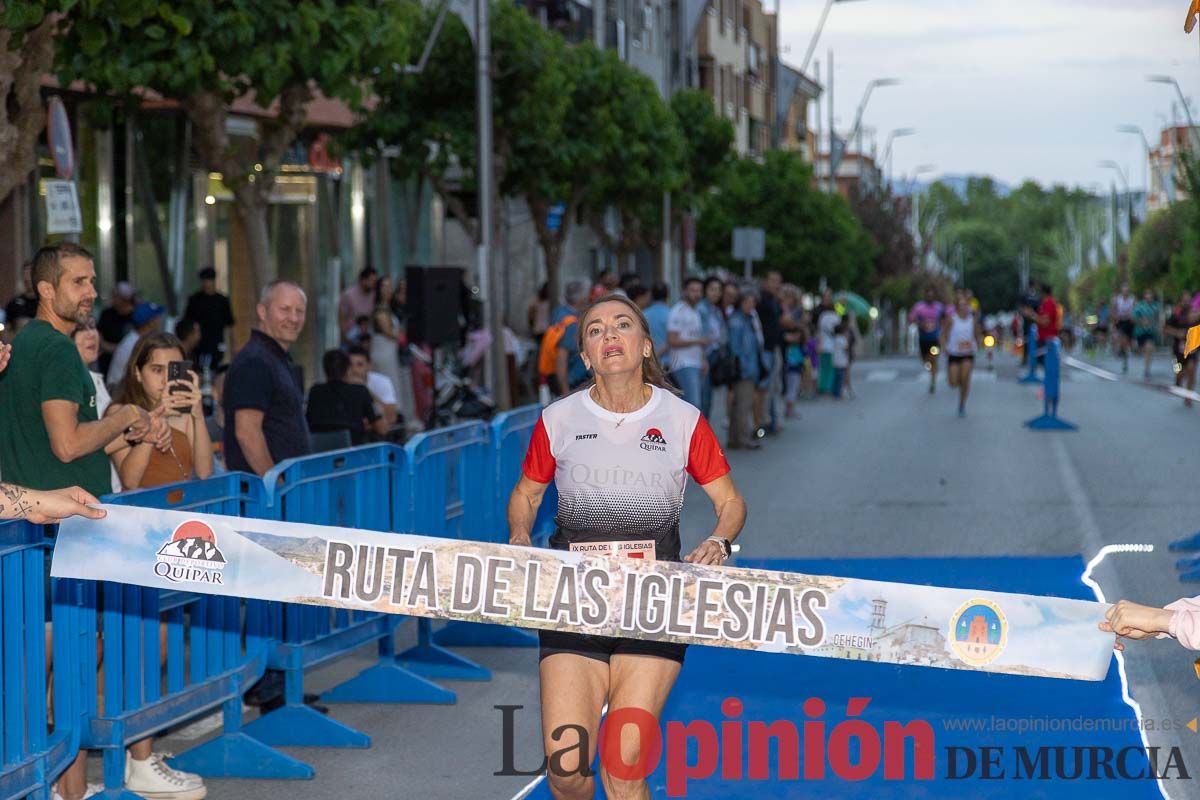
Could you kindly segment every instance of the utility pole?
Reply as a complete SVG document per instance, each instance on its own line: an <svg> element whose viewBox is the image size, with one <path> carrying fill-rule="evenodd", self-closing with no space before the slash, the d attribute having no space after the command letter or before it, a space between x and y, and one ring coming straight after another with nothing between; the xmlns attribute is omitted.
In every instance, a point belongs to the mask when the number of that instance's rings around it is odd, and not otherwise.
<svg viewBox="0 0 1200 800"><path fill-rule="evenodd" d="M488 357L484 363L485 383L492 391L498 407L503 410L510 407L507 380L508 371L499 305L501 297L495 282L492 247L494 228L494 187L492 93L490 70L490 9L488 0L476 0L477 40L477 99L479 162L478 189L479 223L479 243L477 250L476 266L483 303L484 323L492 339Z"/></svg>
<svg viewBox="0 0 1200 800"><path fill-rule="evenodd" d="M837 138L834 123L834 55L831 48L828 52L827 62L829 71L827 88L828 116L828 128L830 141L828 162L829 166L829 190L831 194L837 191L836 177L834 167L834 152Z"/></svg>

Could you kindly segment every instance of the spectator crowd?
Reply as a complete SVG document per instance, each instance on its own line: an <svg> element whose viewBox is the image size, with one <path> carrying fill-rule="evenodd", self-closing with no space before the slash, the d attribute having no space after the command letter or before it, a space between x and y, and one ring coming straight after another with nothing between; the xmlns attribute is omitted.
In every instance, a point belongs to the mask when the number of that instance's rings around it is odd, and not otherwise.
<svg viewBox="0 0 1200 800"><path fill-rule="evenodd" d="M650 332L656 358L681 396L711 418L714 406L724 409L728 429L727 446L732 449L759 449L764 438L780 431L782 420L796 416L798 404L824 393L836 399L854 396L850 373L860 336L854 313L840 313L831 291L824 291L819 301L806 303L803 291L772 271L759 283L712 276L686 278L679 298L672 304L667 284L645 285L635 273L619 276L611 270L603 272L593 286L577 280L566 284L561 304L552 307L545 286L528 306L527 318L537 346L536 380L543 388L542 401L574 391L590 380L580 353L579 317L589 304L611 293L626 296L642 310Z"/></svg>

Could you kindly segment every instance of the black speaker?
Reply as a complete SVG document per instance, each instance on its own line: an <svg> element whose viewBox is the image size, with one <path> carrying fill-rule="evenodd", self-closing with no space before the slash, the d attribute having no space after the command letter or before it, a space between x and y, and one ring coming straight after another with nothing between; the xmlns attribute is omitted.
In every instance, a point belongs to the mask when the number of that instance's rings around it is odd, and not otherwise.
<svg viewBox="0 0 1200 800"><path fill-rule="evenodd" d="M426 267L408 266L406 272L408 317L407 336L410 341L435 346L459 342L461 338L460 319L462 313L463 269L456 267Z"/></svg>

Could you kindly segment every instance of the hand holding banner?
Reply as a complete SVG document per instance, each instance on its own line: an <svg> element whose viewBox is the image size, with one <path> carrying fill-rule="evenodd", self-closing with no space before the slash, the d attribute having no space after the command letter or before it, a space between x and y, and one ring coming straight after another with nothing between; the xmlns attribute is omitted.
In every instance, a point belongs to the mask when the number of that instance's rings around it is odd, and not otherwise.
<svg viewBox="0 0 1200 800"><path fill-rule="evenodd" d="M1103 680L1111 658L1113 637L1097 630L1108 606L1086 601L641 559L263 520L107 505L105 520L71 519L61 523L51 575L239 597L645 639L902 664L1086 680Z"/></svg>

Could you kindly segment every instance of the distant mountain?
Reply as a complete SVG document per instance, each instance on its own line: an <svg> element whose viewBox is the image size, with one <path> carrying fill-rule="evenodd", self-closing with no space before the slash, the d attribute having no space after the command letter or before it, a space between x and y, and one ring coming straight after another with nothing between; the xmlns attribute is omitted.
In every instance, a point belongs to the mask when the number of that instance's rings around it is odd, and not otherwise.
<svg viewBox="0 0 1200 800"><path fill-rule="evenodd" d="M965 199L967 183L971 178L982 178L991 176L973 175L944 175L929 181L916 181L911 188L913 193L924 194L933 183L942 183L957 193L961 198ZM1008 196L1013 190L1011 186L1001 181L992 178L999 196L1004 197ZM902 181L896 181L895 186L896 195L905 195L909 193L907 184Z"/></svg>

